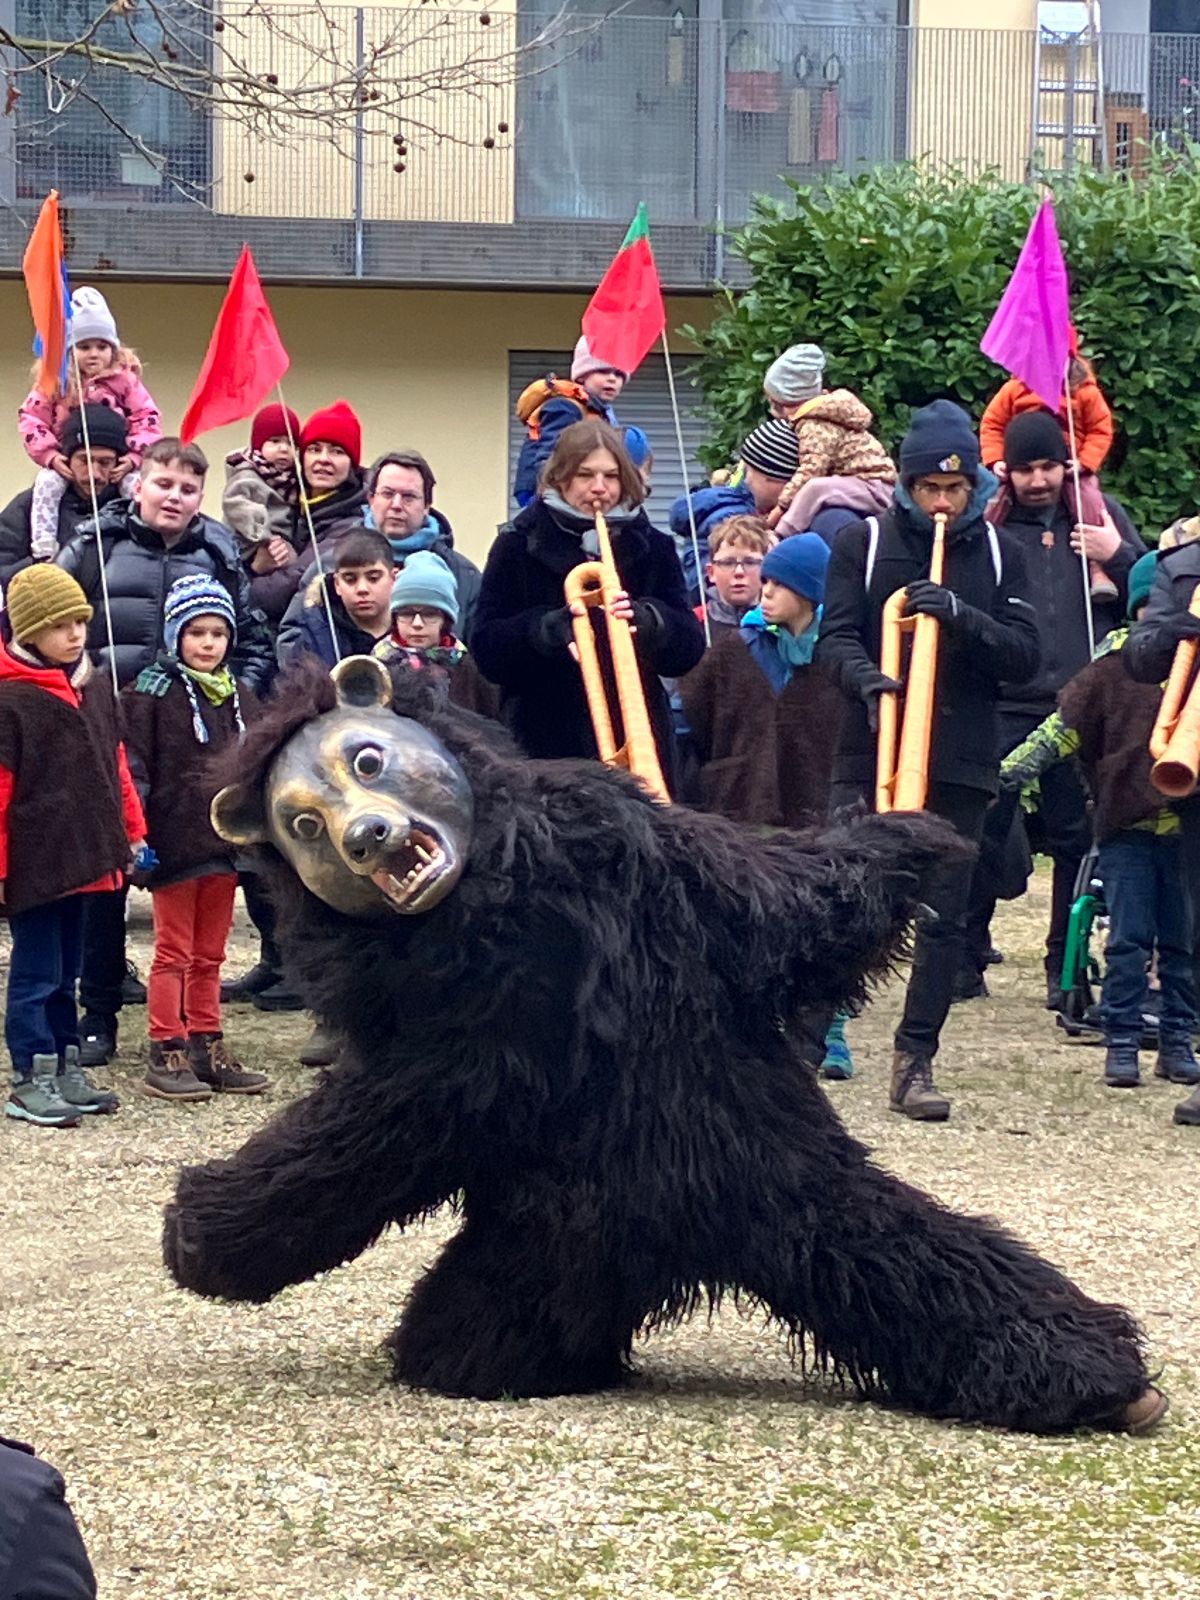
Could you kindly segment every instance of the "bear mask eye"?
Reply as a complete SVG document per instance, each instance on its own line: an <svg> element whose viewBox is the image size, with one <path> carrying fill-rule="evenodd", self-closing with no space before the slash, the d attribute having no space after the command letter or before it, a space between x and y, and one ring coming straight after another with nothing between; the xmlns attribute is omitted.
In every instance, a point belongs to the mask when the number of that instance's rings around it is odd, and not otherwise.
<svg viewBox="0 0 1200 1600"><path fill-rule="evenodd" d="M353 758L353 770L356 776L365 781L369 781L379 777L383 770L385 762L382 750L376 746L368 745L360 749Z"/></svg>
<svg viewBox="0 0 1200 1600"><path fill-rule="evenodd" d="M302 812L293 817L291 824L291 830L295 836L303 840L310 841L318 837L324 830L324 821L318 814L310 812Z"/></svg>

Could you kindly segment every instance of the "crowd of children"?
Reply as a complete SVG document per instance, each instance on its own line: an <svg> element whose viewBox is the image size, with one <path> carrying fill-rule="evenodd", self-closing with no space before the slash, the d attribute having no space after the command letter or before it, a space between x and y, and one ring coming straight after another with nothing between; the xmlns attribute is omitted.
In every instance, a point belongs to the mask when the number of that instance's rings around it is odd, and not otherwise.
<svg viewBox="0 0 1200 1600"><path fill-rule="evenodd" d="M148 1096L183 1103L270 1088L224 1041L221 976L240 864L209 822L214 757L240 737L278 670L309 653L330 668L347 655L372 652L396 671L423 672L439 693L503 719L532 756L595 754L562 580L595 552L594 511L604 509L623 586L612 612L632 625L662 766L677 799L757 828L812 826L870 784L878 700L897 686L879 670L879 611L893 588L906 586L909 612L937 616L944 633L930 800L972 842L987 836L988 796L1020 792L1030 806L1058 764L1077 761L1085 774L1111 926L1102 1007L1108 1084L1135 1085L1150 970L1161 998L1156 1075L1193 1089L1175 1120L1200 1124L1190 881L1197 857L1189 808L1165 804L1150 783L1147 747L1159 681L1135 682L1133 668L1199 632L1164 598L1156 648L1124 649L1130 628L1097 628L1098 656L1054 650L1058 709L1005 742L994 721L1005 692L1036 674L1040 644L1072 634L1031 577L1021 545L1021 508L1045 545L1088 557L1092 624L1108 603L1139 619L1159 568L1097 486L1114 423L1089 367L1076 352L1069 400L1056 417L1014 379L987 407L979 441L959 408L941 401L917 413L895 464L873 430L871 410L847 387L825 388L825 353L810 343L787 349L764 375L765 420L746 437L736 468L673 508L674 544L645 517L650 442L614 414L626 376L579 341L568 381L549 376L520 398L527 435L514 495L521 510L498 534L483 575L454 548L429 465L416 451L392 451L363 470L359 419L343 400L302 419L276 404L251 419L248 446L227 457L221 524L199 513L207 462L197 449L161 435L159 412L101 294L83 287L73 296L72 347L62 393L31 392L20 410L21 437L38 470L30 498L0 519L6 593L0 668L0 891L12 938L5 1030L14 1073L8 1115L52 1128L118 1109L117 1096L88 1077L116 1051L116 1001L99 1001L87 951L102 951L110 996L129 880L152 893L155 950L148 977ZM892 1108L918 1120L944 1120L950 1104L933 1083L933 1058L952 993L971 877L966 855L931 892L942 918L922 929L893 1071ZM279 974L269 910L251 875L242 876L264 957L236 993L276 1010L302 1004ZM821 1069L832 1080L854 1071L842 1016L829 1025ZM927 581L933 517L949 518L946 583ZM302 1059L332 1062L338 1046L317 1030ZM1195 533L1184 520L1162 545L1189 548ZM82 787L91 800L84 828L67 797ZM1172 569L1191 595L1200 562Z"/></svg>

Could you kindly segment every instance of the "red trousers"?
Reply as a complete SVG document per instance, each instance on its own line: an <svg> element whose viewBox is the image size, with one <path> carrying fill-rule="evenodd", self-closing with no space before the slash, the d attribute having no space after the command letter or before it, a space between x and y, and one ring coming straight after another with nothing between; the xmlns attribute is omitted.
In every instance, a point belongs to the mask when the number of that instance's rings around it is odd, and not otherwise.
<svg viewBox="0 0 1200 1600"><path fill-rule="evenodd" d="M232 920L237 877L233 873L202 876L152 890L155 949L147 986L150 1039L159 1041L221 1031L220 1002L220 973Z"/></svg>

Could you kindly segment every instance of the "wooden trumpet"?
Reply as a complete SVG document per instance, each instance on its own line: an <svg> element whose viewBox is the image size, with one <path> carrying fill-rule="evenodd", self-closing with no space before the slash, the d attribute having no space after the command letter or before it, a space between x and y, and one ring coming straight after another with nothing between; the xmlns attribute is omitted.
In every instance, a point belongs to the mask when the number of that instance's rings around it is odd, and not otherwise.
<svg viewBox="0 0 1200 1600"><path fill-rule="evenodd" d="M614 560L606 520L598 510L595 521L600 553L598 559L575 566L565 579L564 592L568 606L578 601L586 611L571 620L590 715L601 760L607 764L626 769L640 780L656 800L666 804L671 800L661 769L646 703L636 651L629 623L611 615L611 606L623 588ZM612 716L590 612L600 607L605 619L624 743L617 748Z"/></svg>
<svg viewBox="0 0 1200 1600"><path fill-rule="evenodd" d="M1196 790L1200 771L1200 693L1192 681L1200 648L1200 640L1182 640L1177 647L1149 744L1149 751L1154 760L1150 778L1154 787L1168 799L1185 799ZM1189 608L1192 615L1200 616L1200 590L1194 592Z"/></svg>
<svg viewBox="0 0 1200 1600"><path fill-rule="evenodd" d="M880 669L888 677L901 681L904 670L902 656L904 634L913 635L907 673L903 721L901 726L898 693L887 692L879 696L875 805L877 813L923 810L928 792L928 769L936 686L939 622L929 615L903 616L907 590L900 588L891 595L883 607ZM929 578L936 585L943 582L947 517L941 513L934 518L934 536Z"/></svg>

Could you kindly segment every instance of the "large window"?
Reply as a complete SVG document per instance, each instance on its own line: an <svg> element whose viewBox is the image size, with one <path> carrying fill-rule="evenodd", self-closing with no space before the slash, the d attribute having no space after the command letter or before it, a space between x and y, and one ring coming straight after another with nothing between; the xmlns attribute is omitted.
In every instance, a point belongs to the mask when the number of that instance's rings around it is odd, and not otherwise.
<svg viewBox="0 0 1200 1600"><path fill-rule="evenodd" d="M19 197L37 199L56 186L67 202L87 199L93 202L173 201L205 195L211 171L208 119L168 88L151 85L116 65L99 66L78 57L60 60L55 70L59 81L25 74L16 119L16 192ZM15 0L15 22L18 35L55 41L78 39L100 11L100 0ZM105 22L94 35L98 47L117 52L132 49L127 26L118 18ZM140 40L152 50L162 43L162 32L153 15L140 6L133 15ZM87 91L75 94L65 82L76 77ZM189 7L185 24L194 31L198 13ZM157 9L169 15L172 0Z"/></svg>

